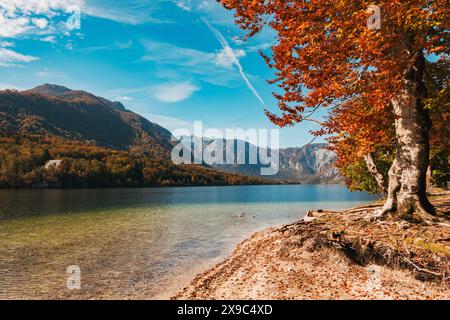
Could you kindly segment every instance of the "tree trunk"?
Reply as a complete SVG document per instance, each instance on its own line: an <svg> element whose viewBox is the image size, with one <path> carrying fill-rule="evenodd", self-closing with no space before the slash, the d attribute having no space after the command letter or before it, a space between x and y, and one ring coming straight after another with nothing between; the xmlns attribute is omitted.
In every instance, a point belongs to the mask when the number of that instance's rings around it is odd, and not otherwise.
<svg viewBox="0 0 450 320"><path fill-rule="evenodd" d="M431 166L428 166L428 167L426 175L426 182L427 188L431 188L432 187L434 182L433 179L432 171Z"/></svg>
<svg viewBox="0 0 450 320"><path fill-rule="evenodd" d="M379 191L385 194L387 194L387 189L384 177L379 171L376 165L372 154L367 154L364 158L366 164L369 171L372 175L376 181Z"/></svg>
<svg viewBox="0 0 450 320"><path fill-rule="evenodd" d="M405 90L391 102L396 116L395 124L397 145L397 151L395 160L389 172L389 178L388 197L382 213L396 211L401 215L418 214L423 217L428 217L435 214L435 210L427 198L426 189L426 174L429 163L429 140L428 136L431 122L428 111L424 109L422 101L426 96L426 89L423 80L425 61L422 52L415 54L412 65L404 73Z"/></svg>

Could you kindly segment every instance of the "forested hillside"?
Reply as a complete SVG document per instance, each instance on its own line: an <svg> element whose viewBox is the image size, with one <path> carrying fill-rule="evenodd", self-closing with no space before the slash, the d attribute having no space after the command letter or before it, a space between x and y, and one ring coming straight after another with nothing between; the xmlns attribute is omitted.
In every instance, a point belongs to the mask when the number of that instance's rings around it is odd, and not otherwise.
<svg viewBox="0 0 450 320"><path fill-rule="evenodd" d="M214 185L251 184L269 183L262 179L224 173L200 166L175 166L170 159L170 153L172 148L171 135L169 131L126 109L122 104L104 99L83 91L75 91L55 85L46 85L22 92L8 90L0 92L0 187L131 187L154 186L191 186Z"/></svg>

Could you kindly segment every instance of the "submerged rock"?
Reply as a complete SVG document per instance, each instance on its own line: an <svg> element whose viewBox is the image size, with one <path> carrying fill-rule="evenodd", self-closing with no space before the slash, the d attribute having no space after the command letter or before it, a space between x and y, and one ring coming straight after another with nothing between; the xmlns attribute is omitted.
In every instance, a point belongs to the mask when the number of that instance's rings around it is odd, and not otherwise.
<svg viewBox="0 0 450 320"><path fill-rule="evenodd" d="M232 216L235 218L244 218L246 215L246 213L239 213Z"/></svg>

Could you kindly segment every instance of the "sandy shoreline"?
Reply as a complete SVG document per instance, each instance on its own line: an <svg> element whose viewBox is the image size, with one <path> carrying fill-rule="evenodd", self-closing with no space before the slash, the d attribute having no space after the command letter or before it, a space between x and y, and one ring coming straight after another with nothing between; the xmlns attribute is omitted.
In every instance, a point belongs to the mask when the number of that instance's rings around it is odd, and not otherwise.
<svg viewBox="0 0 450 320"><path fill-rule="evenodd" d="M367 206L341 212L321 211L311 212L304 221L278 228L272 228L257 233L239 245L229 258L197 276L191 284L173 296L172 299L345 299L450 299L450 229L447 222L425 227L414 222L385 221L369 222L364 218L377 207ZM440 211L448 214L450 205L450 194L446 193L432 200Z"/></svg>

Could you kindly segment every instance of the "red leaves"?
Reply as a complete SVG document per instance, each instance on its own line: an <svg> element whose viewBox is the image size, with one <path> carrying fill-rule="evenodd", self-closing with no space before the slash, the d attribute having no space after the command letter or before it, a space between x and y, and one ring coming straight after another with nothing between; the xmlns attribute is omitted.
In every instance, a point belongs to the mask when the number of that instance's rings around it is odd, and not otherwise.
<svg viewBox="0 0 450 320"><path fill-rule="evenodd" d="M330 108L332 112L322 128L313 134L334 134L330 141L334 143L342 161L350 161L372 150L376 144L389 143L391 138L393 117L390 108L390 100L405 88L402 76L408 65L411 53L418 51L448 55L450 46L449 28L450 22L450 7L447 0L417 0L413 1L385 0L376 1L381 10L381 30L372 30L366 26L370 15L367 8L374 3L367 1L321 0L297 1L270 0L218 0L227 8L236 11L236 21L252 35L256 33L266 24L276 31L278 42L273 46L271 57L262 55L268 66L276 70L276 79L268 82L276 85L284 91L274 95L282 112L279 116L267 110L267 115L271 121L280 126L292 125L304 121L318 108Z"/></svg>

